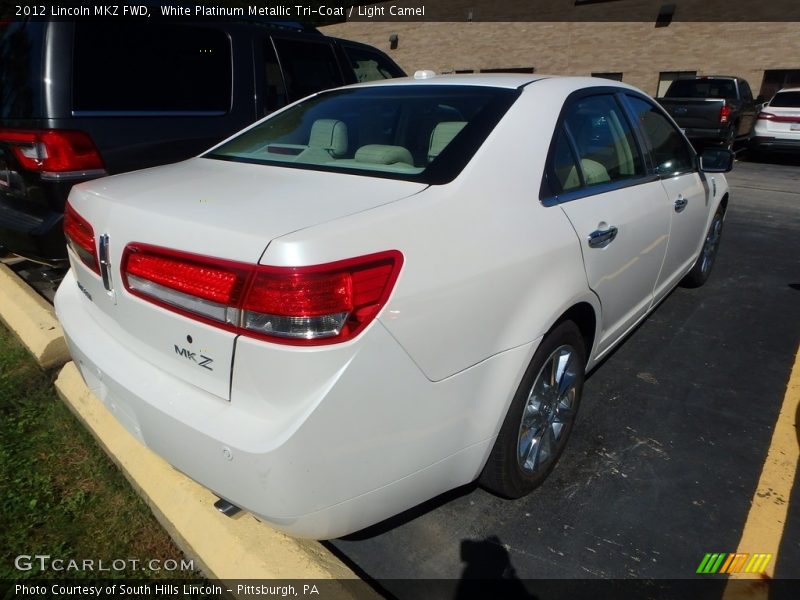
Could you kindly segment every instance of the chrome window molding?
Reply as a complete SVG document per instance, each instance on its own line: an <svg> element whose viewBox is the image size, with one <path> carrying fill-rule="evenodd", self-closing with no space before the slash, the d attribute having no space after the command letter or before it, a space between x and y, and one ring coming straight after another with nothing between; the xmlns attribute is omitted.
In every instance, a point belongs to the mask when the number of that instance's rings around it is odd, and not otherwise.
<svg viewBox="0 0 800 600"><path fill-rule="evenodd" d="M627 178L605 183L595 184L574 189L540 199L543 206L550 207L584 198L658 181L661 179L657 174L649 173L643 176Z"/></svg>

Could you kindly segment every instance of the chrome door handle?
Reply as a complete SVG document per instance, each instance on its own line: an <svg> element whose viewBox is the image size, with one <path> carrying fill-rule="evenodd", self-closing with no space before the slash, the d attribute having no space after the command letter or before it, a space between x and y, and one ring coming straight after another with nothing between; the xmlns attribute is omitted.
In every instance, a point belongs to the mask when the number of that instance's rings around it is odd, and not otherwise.
<svg viewBox="0 0 800 600"><path fill-rule="evenodd" d="M595 248L602 248L607 246L616 238L618 231L617 227L612 226L604 230L596 230L589 234L587 240L590 247Z"/></svg>
<svg viewBox="0 0 800 600"><path fill-rule="evenodd" d="M688 200L680 196L674 201L674 206L675 212L681 212L685 209L688 204Z"/></svg>

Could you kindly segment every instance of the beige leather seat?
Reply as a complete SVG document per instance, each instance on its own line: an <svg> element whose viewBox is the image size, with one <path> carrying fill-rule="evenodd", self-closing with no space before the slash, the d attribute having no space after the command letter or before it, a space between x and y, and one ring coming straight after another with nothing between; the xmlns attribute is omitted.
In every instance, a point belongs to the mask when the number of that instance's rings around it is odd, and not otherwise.
<svg viewBox="0 0 800 600"><path fill-rule="evenodd" d="M342 157L346 154L348 147L348 133L346 124L342 121L333 119L318 119L312 125L309 137L308 148L304 150L298 155L297 160L302 162L319 163L329 162L334 159Z"/></svg>
<svg viewBox="0 0 800 600"><path fill-rule="evenodd" d="M430 137L428 155L427 153L428 162L432 162L441 152L460 132L467 123L464 121L444 121L437 124L432 131Z"/></svg>
<svg viewBox="0 0 800 600"><path fill-rule="evenodd" d="M409 150L402 146L391 145L369 144L358 149L355 154L355 161L365 163L369 163L385 165L390 165L399 163L414 166L413 158Z"/></svg>
<svg viewBox="0 0 800 600"><path fill-rule="evenodd" d="M603 165L596 161L589 159L581 159L581 165L587 185L608 182L611 180L607 170ZM573 165L564 183L564 189L568 190L580 187L580 178L576 168Z"/></svg>

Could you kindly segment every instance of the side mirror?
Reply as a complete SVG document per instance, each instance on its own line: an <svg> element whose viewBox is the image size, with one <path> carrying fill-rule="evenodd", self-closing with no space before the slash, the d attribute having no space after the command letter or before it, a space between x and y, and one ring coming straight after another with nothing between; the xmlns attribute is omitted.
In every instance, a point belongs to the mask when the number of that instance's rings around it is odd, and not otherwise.
<svg viewBox="0 0 800 600"><path fill-rule="evenodd" d="M723 173L731 171L733 167L734 157L734 153L730 150L722 148L705 148L699 158L699 167L701 171L711 173Z"/></svg>

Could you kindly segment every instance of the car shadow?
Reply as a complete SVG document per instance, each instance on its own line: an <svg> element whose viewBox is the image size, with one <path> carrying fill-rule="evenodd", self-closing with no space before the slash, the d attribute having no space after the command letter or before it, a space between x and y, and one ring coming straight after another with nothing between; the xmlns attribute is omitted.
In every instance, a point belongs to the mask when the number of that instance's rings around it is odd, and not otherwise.
<svg viewBox="0 0 800 600"><path fill-rule="evenodd" d="M385 520L361 530L340 538L345 541L361 541L384 534L394 529L410 522L429 512L433 511L454 500L472 493L480 486L475 481L451 490L404 511Z"/></svg>
<svg viewBox="0 0 800 600"><path fill-rule="evenodd" d="M737 153L736 159L746 161L744 162L769 164L789 166L800 166L800 154L778 153L760 153L756 154L745 149Z"/></svg>
<svg viewBox="0 0 800 600"><path fill-rule="evenodd" d="M536 596L530 593L518 576L511 562L508 550L497 536L493 535L480 540L463 539L460 544L460 556L465 565L453 596L455 600L483 599L489 597L497 597L510 600L536 600Z"/></svg>

